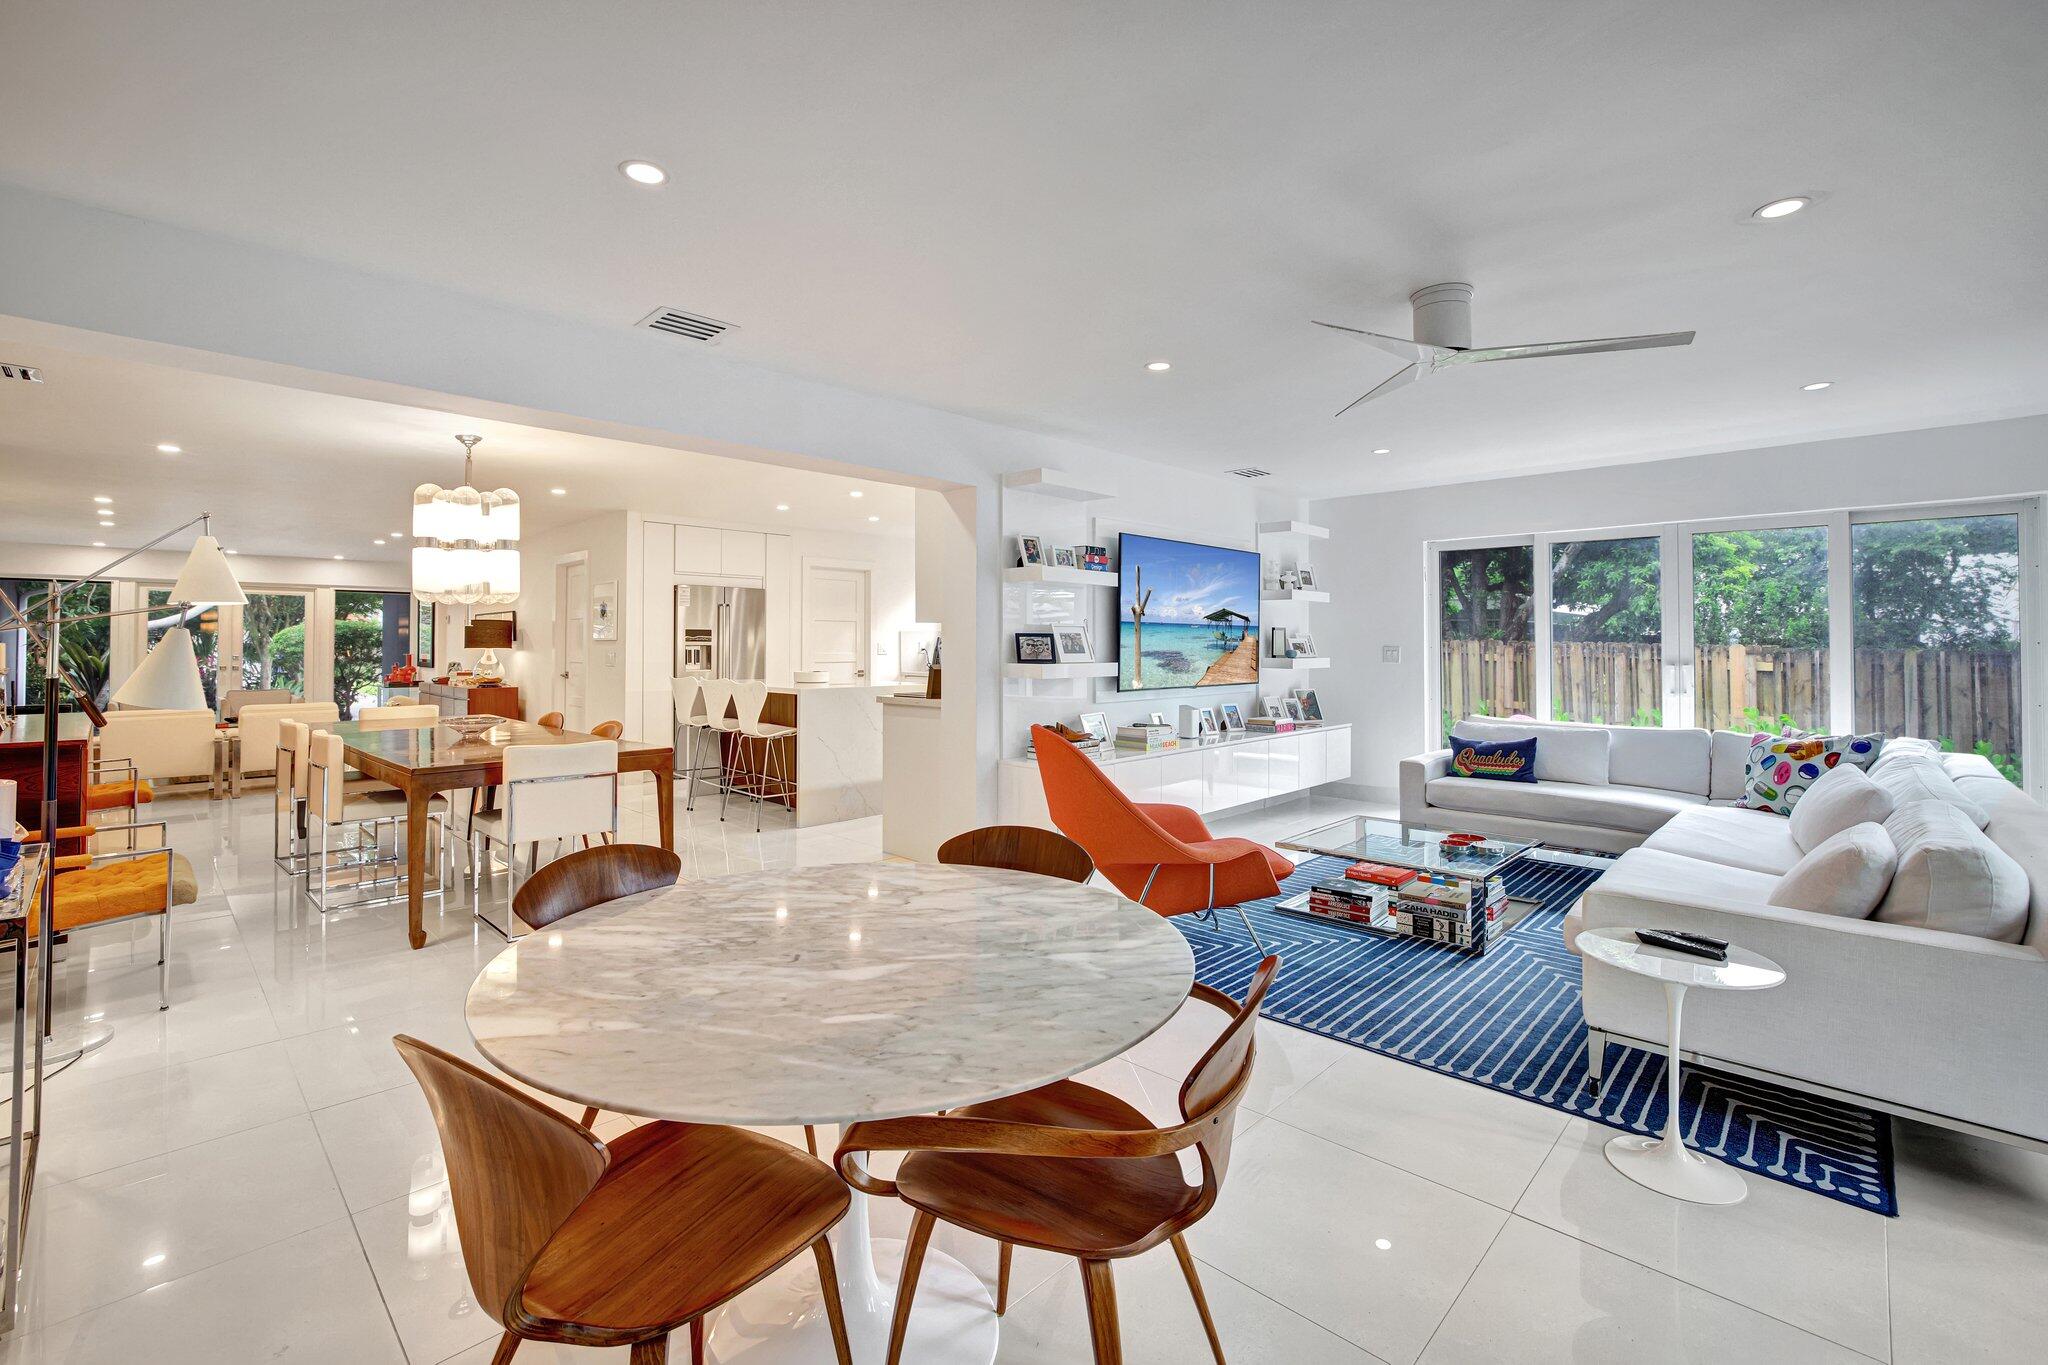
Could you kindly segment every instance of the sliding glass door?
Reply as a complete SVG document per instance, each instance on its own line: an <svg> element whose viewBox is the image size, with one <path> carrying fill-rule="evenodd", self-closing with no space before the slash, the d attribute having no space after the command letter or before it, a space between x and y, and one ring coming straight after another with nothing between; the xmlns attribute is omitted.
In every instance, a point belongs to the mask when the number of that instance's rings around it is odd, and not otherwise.
<svg viewBox="0 0 2048 1365"><path fill-rule="evenodd" d="M1664 536L1651 534L1548 541L1549 716L1555 720L1654 727L1664 725L1667 687L1664 669Z"/></svg>
<svg viewBox="0 0 2048 1365"><path fill-rule="evenodd" d="M1442 735L1447 736L1457 721L1469 715L1504 716L1531 710L1534 704L1533 673L1536 628L1534 546L1525 542L1517 544L1439 548L1436 553L1438 600L1439 670Z"/></svg>
<svg viewBox="0 0 2048 1365"><path fill-rule="evenodd" d="M1710 729L1827 730L1831 719L1831 526L1824 523L1807 525L1758 525L1705 529L1683 528L1691 622L1690 660L1693 724Z"/></svg>
<svg viewBox="0 0 2048 1365"><path fill-rule="evenodd" d="M251 590L240 614L240 688L255 690L287 690L297 697L305 696L305 653L310 594L302 591Z"/></svg>

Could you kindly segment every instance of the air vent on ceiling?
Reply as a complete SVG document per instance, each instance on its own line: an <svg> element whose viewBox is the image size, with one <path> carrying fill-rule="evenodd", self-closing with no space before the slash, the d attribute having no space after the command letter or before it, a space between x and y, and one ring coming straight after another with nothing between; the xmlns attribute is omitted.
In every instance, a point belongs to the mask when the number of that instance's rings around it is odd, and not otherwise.
<svg viewBox="0 0 2048 1365"><path fill-rule="evenodd" d="M712 345L720 344L725 334L736 329L734 325L704 316L673 308L660 308L642 319L638 325L644 327Z"/></svg>
<svg viewBox="0 0 2048 1365"><path fill-rule="evenodd" d="M41 372L33 367L12 363L0 362L0 378L36 383L43 382Z"/></svg>
<svg viewBox="0 0 2048 1365"><path fill-rule="evenodd" d="M1270 471L1254 467L1244 467L1225 471L1229 474L1246 479L1258 479L1272 476Z"/></svg>

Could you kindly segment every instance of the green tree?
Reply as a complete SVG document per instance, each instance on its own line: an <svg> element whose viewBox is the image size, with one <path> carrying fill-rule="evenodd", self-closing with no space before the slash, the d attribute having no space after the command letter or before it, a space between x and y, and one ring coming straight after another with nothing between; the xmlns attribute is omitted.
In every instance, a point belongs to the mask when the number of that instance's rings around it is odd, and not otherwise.
<svg viewBox="0 0 2048 1365"><path fill-rule="evenodd" d="M1734 645L1822 650L1828 646L1827 556L1825 527L1703 533L1693 537L1694 627L1696 645L1703 647Z"/></svg>
<svg viewBox="0 0 2048 1365"><path fill-rule="evenodd" d="M2018 518L2011 516L1980 516L1859 524L1854 529L1853 578L1856 642L1858 649L1935 649L2000 653L2017 651Z"/></svg>
<svg viewBox="0 0 2048 1365"><path fill-rule="evenodd" d="M59 630L59 666L102 706L108 701L110 674L110 622L102 616L98 619L68 623ZM105 581L83 583L62 598L59 613L94 615L110 610L111 586ZM26 651L23 703L34 710L42 706L45 665L41 647L31 642ZM22 591L16 600L32 619L41 621L47 612L49 594L47 586ZM77 709L67 690L59 705L65 709Z"/></svg>
<svg viewBox="0 0 2048 1365"><path fill-rule="evenodd" d="M357 697L375 686L382 673L382 621L337 618L335 625L334 697L344 719L353 716ZM303 622L278 630L269 642L274 673L304 677L305 627Z"/></svg>
<svg viewBox="0 0 2048 1365"><path fill-rule="evenodd" d="M1552 581L1553 639L1631 643L1660 641L1662 625L1660 548L1656 536L1567 542L1552 549Z"/></svg>

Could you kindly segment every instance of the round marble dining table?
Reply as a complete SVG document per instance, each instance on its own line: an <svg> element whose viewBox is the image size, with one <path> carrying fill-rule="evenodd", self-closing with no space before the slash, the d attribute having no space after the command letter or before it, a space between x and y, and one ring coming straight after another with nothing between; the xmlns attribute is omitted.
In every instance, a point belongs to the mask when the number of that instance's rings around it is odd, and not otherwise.
<svg viewBox="0 0 2048 1365"><path fill-rule="evenodd" d="M1067 1078L1121 1053L1165 1024L1183 1002L1193 978L1192 952L1168 921L1110 891L1018 872L912 863L864 863L777 870L700 880L614 902L520 939L486 966L468 992L467 1021L480 1051L508 1074L557 1097L616 1113L689 1122L759 1126L834 1124L950 1109ZM712 1359L749 1365L835 1359L814 1274L796 1264L723 1309L708 1333ZM904 1360L992 1362L999 1322L981 1280L955 1259L931 1249L921 1273ZM870 1238L867 1198L858 1194L834 1239L854 1361L882 1361L902 1243Z"/></svg>

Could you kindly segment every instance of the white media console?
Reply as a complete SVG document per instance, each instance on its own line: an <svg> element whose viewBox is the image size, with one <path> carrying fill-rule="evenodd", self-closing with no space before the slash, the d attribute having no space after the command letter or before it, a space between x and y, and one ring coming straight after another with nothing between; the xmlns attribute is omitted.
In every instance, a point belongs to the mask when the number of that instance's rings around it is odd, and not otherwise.
<svg viewBox="0 0 2048 1365"><path fill-rule="evenodd" d="M1278 735L1229 736L1207 741L1182 740L1182 748L1158 754L1116 753L1099 761L1110 779L1135 802L1181 805L1208 814L1348 779L1352 771L1350 724L1330 723ZM1007 823L1052 827L1034 759L1004 759L1000 770L1002 818Z"/></svg>

